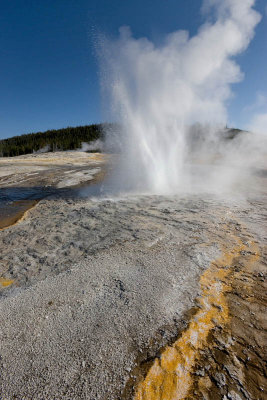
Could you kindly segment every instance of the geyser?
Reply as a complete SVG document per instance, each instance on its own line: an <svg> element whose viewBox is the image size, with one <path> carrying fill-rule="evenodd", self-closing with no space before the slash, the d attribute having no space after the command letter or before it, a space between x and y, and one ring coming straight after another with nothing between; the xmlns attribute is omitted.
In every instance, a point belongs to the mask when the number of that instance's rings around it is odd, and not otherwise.
<svg viewBox="0 0 267 400"><path fill-rule="evenodd" d="M119 179L122 187L126 189L143 190L155 193L165 193L176 192L189 178L187 167L190 158L192 125L198 123L207 128L206 148L217 139L215 133L227 122L226 102L231 95L231 84L242 80L242 74L239 67L232 58L246 49L254 35L254 29L261 17L253 8L255 0L209 0L204 2L203 9L208 19L200 28L197 34L191 38L187 31L177 31L168 35L164 40L163 44L157 45L145 38L137 39L133 38L128 27L122 27L118 40L109 40L102 37L100 54L103 88L108 95L114 120L121 124L121 136L122 160L119 168L122 173Z"/></svg>

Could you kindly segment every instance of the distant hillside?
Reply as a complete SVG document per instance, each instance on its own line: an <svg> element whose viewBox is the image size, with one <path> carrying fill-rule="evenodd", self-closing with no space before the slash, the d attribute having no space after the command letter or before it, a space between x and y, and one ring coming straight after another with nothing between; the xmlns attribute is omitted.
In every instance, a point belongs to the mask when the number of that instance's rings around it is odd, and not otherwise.
<svg viewBox="0 0 267 400"><path fill-rule="evenodd" d="M37 152L60 151L80 149L82 147L86 149L86 146L82 146L82 143L89 143L98 139L103 139L103 132L118 132L120 129L119 125L114 123L104 124L96 124L84 126L70 127L54 130L50 130L43 132L32 133L1 140L0 141L0 157L10 157ZM241 130L232 128L226 128L222 133L222 137L225 139L233 139L242 132ZM203 138L204 131L193 130L191 133L196 146L202 137ZM118 151L119 145L117 145L115 151Z"/></svg>
<svg viewBox="0 0 267 400"><path fill-rule="evenodd" d="M42 151L74 150L82 147L82 142L86 142L88 143L102 138L102 125L98 124L84 126L70 127L54 130L50 130L43 132L25 134L6 139L0 140L0 157L9 157L32 153L35 152Z"/></svg>
<svg viewBox="0 0 267 400"><path fill-rule="evenodd" d="M232 139L234 138L241 133L247 132L246 131L235 128L226 128L225 131L225 138L228 139Z"/></svg>

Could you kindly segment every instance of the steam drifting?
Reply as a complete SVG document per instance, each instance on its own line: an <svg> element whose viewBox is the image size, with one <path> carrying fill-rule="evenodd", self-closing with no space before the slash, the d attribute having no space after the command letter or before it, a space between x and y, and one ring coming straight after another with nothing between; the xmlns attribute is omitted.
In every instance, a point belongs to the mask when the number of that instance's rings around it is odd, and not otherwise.
<svg viewBox="0 0 267 400"><path fill-rule="evenodd" d="M121 28L118 40L102 39L101 53L102 77L103 87L109 95L112 115L122 126L121 138L122 162L119 169L123 172L120 181L126 189L144 190L154 193L168 193L178 191L186 184L192 183L192 169L188 168L194 154L200 162L204 155L206 162L211 148L220 154L222 164L226 159L221 137L217 132L223 133L223 127L227 120L226 102L231 96L231 85L241 80L243 75L233 57L244 51L252 40L255 28L261 17L253 8L255 0L205 0L202 8L207 20L200 28L196 36L190 37L188 32L179 30L168 35L164 40L163 44L157 45L145 38L137 39L133 38L128 27ZM217 175L209 178L209 182L217 180L219 176L225 176L220 170Z"/></svg>

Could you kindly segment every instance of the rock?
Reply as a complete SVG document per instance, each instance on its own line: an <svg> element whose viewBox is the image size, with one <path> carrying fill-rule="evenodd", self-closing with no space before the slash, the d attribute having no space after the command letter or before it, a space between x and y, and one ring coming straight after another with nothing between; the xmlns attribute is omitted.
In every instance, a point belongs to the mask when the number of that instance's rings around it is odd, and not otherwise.
<svg viewBox="0 0 267 400"><path fill-rule="evenodd" d="M231 400L242 400L242 399L235 391L231 390L227 395L227 398Z"/></svg>
<svg viewBox="0 0 267 400"><path fill-rule="evenodd" d="M195 371L195 375L204 377L205 375L205 371L203 367L202 369L198 369L200 370Z"/></svg>
<svg viewBox="0 0 267 400"><path fill-rule="evenodd" d="M226 379L224 374L222 373L216 373L214 376L215 382L216 380L216 385L220 388L221 388L226 385Z"/></svg>

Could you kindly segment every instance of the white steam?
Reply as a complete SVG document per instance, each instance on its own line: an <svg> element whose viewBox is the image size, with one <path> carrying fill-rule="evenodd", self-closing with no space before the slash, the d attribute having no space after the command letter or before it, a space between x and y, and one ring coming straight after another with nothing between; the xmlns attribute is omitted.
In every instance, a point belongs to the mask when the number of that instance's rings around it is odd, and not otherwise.
<svg viewBox="0 0 267 400"><path fill-rule="evenodd" d="M168 35L162 45L156 45L146 38L134 39L128 27L120 28L120 36L116 41L103 39L101 55L103 84L109 94L113 116L122 126L121 138L123 153L123 159L119 169L124 172L120 180L125 187L145 190L156 193L176 192L186 181L190 181L188 165L193 159L192 153L199 159L213 148L223 161L227 158L221 151L223 139L218 146L214 131L224 132L222 128L227 120L226 102L231 96L231 85L241 80L243 75L233 57L244 51L252 40L255 27L260 20L260 16L253 8L255 0L205 0L202 8L207 15L207 22L201 26L196 36L190 37L187 31L177 31ZM192 149L196 132L202 139L196 142L202 150Z"/></svg>
<svg viewBox="0 0 267 400"><path fill-rule="evenodd" d="M51 148L50 145L45 145L45 146L37 150L38 151L33 150L33 153L44 153L49 152Z"/></svg>
<svg viewBox="0 0 267 400"><path fill-rule="evenodd" d="M96 151L103 151L104 147L104 143L101 139L97 139L88 143L89 142L82 142L81 144L81 148L76 150L79 151L85 152Z"/></svg>
<svg viewBox="0 0 267 400"><path fill-rule="evenodd" d="M254 115L249 125L249 129L259 134L263 134L267 136L267 112L265 113L258 113Z"/></svg>

